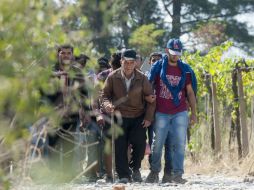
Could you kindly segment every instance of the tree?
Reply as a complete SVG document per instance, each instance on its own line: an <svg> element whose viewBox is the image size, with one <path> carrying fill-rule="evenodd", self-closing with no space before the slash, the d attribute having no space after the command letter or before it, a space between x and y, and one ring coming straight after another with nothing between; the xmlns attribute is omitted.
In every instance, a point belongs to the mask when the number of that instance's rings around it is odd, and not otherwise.
<svg viewBox="0 0 254 190"><path fill-rule="evenodd" d="M113 45L113 41L111 33L112 27L110 23L112 20L112 15L110 9L113 3L109 0L88 0L86 1L80 1L79 3L81 7L81 12L82 16L80 15L77 17L75 22L80 23L80 16L83 17L87 18L87 22L83 25L78 28L81 29L86 30L88 29L92 31L89 35L90 40L93 44L95 50L101 53L108 55L110 54L109 50ZM72 17L68 18L72 20Z"/></svg>
<svg viewBox="0 0 254 190"><path fill-rule="evenodd" d="M114 1L108 0L97 0L95 1L89 0L82 2L82 14L86 17L88 22L83 28L90 28L93 32L90 38L93 43L96 50L102 53L109 55L112 47L119 49L129 46L129 39L133 31L142 25L154 23L156 26L156 28L162 28L163 24L163 20L161 18L160 11L155 0L144 0L140 1L132 0L118 0Z"/></svg>
<svg viewBox="0 0 254 190"><path fill-rule="evenodd" d="M238 43L238 45L243 47L241 43L245 43L249 48L253 42L253 36L248 32L247 25L236 20L235 16L245 13L249 13L253 12L254 8L254 2L251 0L233 0L235 1L227 0L216 0L218 1L200 0L195 1L187 0L162 0L163 5L165 10L168 14L172 20L169 26L172 31L166 35L173 37L180 37L181 35L189 33L198 28L198 26L204 27L205 27L204 23L210 21L223 22L225 29L225 36L227 36L227 39L232 39ZM201 26L200 23L203 23L203 25ZM212 26L208 23L208 25Z"/></svg>
<svg viewBox="0 0 254 190"><path fill-rule="evenodd" d="M196 46L202 46L204 50L208 50L215 46L219 46L222 43L226 41L227 37L225 33L226 27L222 22L212 22L211 20L211 22L200 24L200 25L197 29L193 31L193 36L195 40Z"/></svg>
<svg viewBox="0 0 254 190"><path fill-rule="evenodd" d="M164 30L156 30L154 24L151 24L147 25L143 25L135 30L132 34L129 40L129 44L135 47L142 56L149 56L149 55L152 51L156 51L153 48L159 45L158 38L162 36L164 32Z"/></svg>

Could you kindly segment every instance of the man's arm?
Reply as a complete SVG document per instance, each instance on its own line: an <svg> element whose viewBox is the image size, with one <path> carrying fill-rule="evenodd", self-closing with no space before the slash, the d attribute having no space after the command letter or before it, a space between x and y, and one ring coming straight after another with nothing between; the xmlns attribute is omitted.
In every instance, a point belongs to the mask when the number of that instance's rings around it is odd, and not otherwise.
<svg viewBox="0 0 254 190"><path fill-rule="evenodd" d="M102 90L101 97L101 101L103 110L108 113L112 113L114 111L114 107L112 103L111 104L112 100L111 99L113 91L113 83L112 78L110 75L106 80L104 84L104 86Z"/></svg>
<svg viewBox="0 0 254 190"><path fill-rule="evenodd" d="M145 98L146 102L151 103L153 103L156 99L156 95L150 94L152 95L145 96Z"/></svg>
<svg viewBox="0 0 254 190"><path fill-rule="evenodd" d="M152 122L154 118L154 114L156 105L156 101L154 101L151 103L147 102L145 115L144 120L145 121L149 121L150 123ZM144 96L153 95L153 91L152 86L146 77L144 78L143 89L143 94Z"/></svg>
<svg viewBox="0 0 254 190"><path fill-rule="evenodd" d="M187 92L187 96L189 104L191 109L190 124L193 124L197 122L196 109L196 98L191 84L189 84L186 86Z"/></svg>

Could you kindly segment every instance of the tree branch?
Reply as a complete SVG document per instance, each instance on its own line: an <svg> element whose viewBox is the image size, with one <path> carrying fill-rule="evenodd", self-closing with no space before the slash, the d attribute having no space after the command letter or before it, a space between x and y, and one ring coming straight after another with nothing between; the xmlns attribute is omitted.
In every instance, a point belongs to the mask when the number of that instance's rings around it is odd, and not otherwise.
<svg viewBox="0 0 254 190"><path fill-rule="evenodd" d="M211 19L220 18L222 18L225 17L223 18L232 17L243 13L241 12L237 12L239 13L232 13L224 14L216 15L212 15L207 18L194 20L188 21L181 24L183 25L192 24L199 21L207 21ZM249 11L245 12L248 13L248 12Z"/></svg>
<svg viewBox="0 0 254 190"><path fill-rule="evenodd" d="M172 0L166 5L165 1L163 0L162 1L162 2L166 11L170 16L172 18L173 15L172 14L168 8L169 5L172 4Z"/></svg>

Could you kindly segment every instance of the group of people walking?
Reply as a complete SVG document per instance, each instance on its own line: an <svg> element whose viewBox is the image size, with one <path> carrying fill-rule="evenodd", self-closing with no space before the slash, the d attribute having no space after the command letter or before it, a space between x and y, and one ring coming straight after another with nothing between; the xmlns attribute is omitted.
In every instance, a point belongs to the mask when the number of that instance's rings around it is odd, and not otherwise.
<svg viewBox="0 0 254 190"><path fill-rule="evenodd" d="M197 84L195 75L191 67L180 59L183 47L180 39L170 39L166 45L165 54L155 52L151 53L149 60L151 67L150 71L143 73L140 69L141 56L133 49L128 49L112 54L110 60L103 58L98 60L100 70L96 73L85 75L83 71L88 57L83 55L74 59L72 46L61 46L58 50L58 64L54 67L53 78L64 82L61 89L57 95L45 94L47 100L52 102L59 107L62 113L62 117L60 131L61 135L57 134L53 137L49 137L49 146L56 146L57 142L56 138L64 140L61 136L68 135L68 132L75 132L79 134L85 133L89 130L89 143L96 142L98 135L103 143L107 138L113 145L112 150L105 152L99 159L96 153L94 146L89 145L88 150L88 167L95 160L103 159L102 163L106 181L113 182L115 175L113 172L115 167L119 183L138 182L143 182L140 171L142 159L143 160L147 143L151 148L151 153L149 156L150 172L144 181L147 183L158 183L161 169L161 159L164 146L165 148L165 161L164 174L162 179L162 183L174 182L179 183L184 183L187 181L182 178L184 171L184 157L186 141L186 136L188 125L197 122L196 111L196 96ZM95 180L98 176L99 168L97 164L84 174ZM73 137L73 144L69 141L61 144L62 148L65 153L75 146L75 138ZM112 129L116 122L121 132L114 134ZM103 88L98 88L100 82L103 82ZM105 144L101 147L101 151L105 149ZM190 107L190 115L187 113ZM70 158L66 161L70 164ZM130 159L128 156L129 152L131 155ZM112 166L112 159L115 160Z"/></svg>

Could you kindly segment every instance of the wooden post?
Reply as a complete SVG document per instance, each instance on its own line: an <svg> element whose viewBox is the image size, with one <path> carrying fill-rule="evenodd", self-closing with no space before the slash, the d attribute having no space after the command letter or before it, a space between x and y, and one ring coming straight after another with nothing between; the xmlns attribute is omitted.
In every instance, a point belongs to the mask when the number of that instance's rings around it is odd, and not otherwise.
<svg viewBox="0 0 254 190"><path fill-rule="evenodd" d="M9 173L12 178L13 172L13 161L10 161L10 164Z"/></svg>
<svg viewBox="0 0 254 190"><path fill-rule="evenodd" d="M242 80L242 74L240 69L237 70L238 88L239 101L240 115L240 123L242 131L242 145L243 157L245 157L249 152L249 148L248 131L246 121L246 105L244 100L244 96Z"/></svg>
<svg viewBox="0 0 254 190"><path fill-rule="evenodd" d="M231 147L231 143L234 141L235 137L237 138L238 152L238 157L239 159L242 158L242 151L241 134L240 118L239 107L239 102L238 104L239 98L238 94L237 79L237 67L232 73L232 88L234 100L233 103L233 108L232 112L236 113L235 114L235 115L231 117L231 126L230 135L229 144Z"/></svg>
<svg viewBox="0 0 254 190"><path fill-rule="evenodd" d="M211 143L211 147L213 151L215 148L215 142L214 131L213 114L213 108L211 100L212 100L212 96L211 81L211 76L210 74L206 74L205 77L205 84L207 88L208 92L208 96L207 113L208 113L207 118L207 123L211 124L210 125L210 131Z"/></svg>
<svg viewBox="0 0 254 190"><path fill-rule="evenodd" d="M254 96L252 96L251 103L251 129L252 133L251 136L253 134L254 126Z"/></svg>
<svg viewBox="0 0 254 190"><path fill-rule="evenodd" d="M212 94L213 113L214 130L215 136L215 152L216 154L220 152L221 150L221 139L219 123L219 119L218 104L216 88L216 84L214 83L213 76L211 76L211 80Z"/></svg>
<svg viewBox="0 0 254 190"><path fill-rule="evenodd" d="M111 121L112 137L111 141L112 151L112 175L113 183L115 183L115 176L116 178L115 173L116 173L115 170L116 170L115 165L115 139L116 133L115 135L116 131L114 122L114 112L112 112L111 115Z"/></svg>

